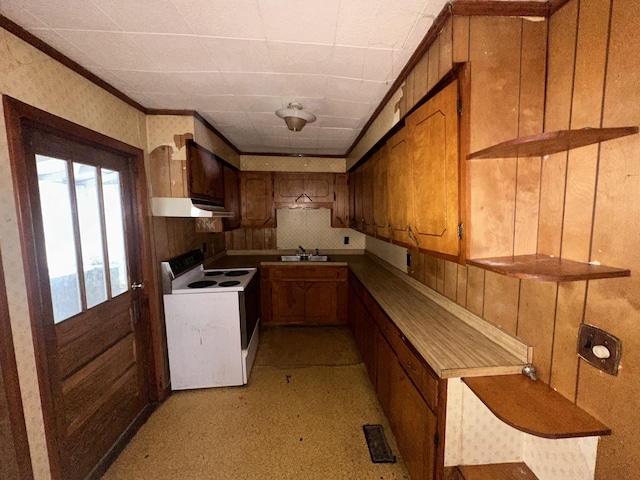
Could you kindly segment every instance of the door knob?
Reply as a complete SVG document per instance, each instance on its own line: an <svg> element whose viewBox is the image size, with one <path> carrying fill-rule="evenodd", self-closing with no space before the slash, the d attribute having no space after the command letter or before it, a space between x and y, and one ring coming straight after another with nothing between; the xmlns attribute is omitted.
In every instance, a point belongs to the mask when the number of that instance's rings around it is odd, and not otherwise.
<svg viewBox="0 0 640 480"><path fill-rule="evenodd" d="M131 286L132 290L143 289L144 287L144 282L140 281L141 282L133 282Z"/></svg>

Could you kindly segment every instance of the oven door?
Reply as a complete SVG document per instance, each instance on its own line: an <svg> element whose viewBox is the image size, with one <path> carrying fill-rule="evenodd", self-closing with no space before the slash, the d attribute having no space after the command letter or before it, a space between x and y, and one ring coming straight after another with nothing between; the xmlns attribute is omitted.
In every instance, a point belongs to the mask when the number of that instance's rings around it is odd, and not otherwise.
<svg viewBox="0 0 640 480"><path fill-rule="evenodd" d="M247 349L253 333L258 322L260 313L260 290L259 271L257 271L243 292L239 293L241 328L241 345L243 350Z"/></svg>

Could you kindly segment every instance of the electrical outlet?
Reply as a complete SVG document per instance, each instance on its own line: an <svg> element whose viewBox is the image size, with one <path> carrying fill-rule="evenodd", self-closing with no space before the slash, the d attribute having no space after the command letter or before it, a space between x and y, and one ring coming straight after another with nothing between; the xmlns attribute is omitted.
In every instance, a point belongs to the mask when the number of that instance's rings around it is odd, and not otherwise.
<svg viewBox="0 0 640 480"><path fill-rule="evenodd" d="M349 236L345 236L344 239L344 244L347 245L349 244Z"/></svg>
<svg viewBox="0 0 640 480"><path fill-rule="evenodd" d="M409 253L407 253L406 258L407 267L411 267L411 254Z"/></svg>
<svg viewBox="0 0 640 480"><path fill-rule="evenodd" d="M207 244L208 243L204 242L202 244L202 252L205 253L207 252Z"/></svg>
<svg viewBox="0 0 640 480"><path fill-rule="evenodd" d="M590 325L582 324L579 330L577 352L581 358L593 366L611 375L617 375L621 352L621 343L619 339L605 331Z"/></svg>

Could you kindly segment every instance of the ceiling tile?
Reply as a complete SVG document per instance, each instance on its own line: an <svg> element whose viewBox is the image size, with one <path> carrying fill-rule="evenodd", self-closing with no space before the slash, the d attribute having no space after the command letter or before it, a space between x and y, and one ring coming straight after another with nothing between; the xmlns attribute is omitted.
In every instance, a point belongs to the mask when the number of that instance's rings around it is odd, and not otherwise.
<svg viewBox="0 0 640 480"><path fill-rule="evenodd" d="M398 2L389 2L385 0L359 0L341 3L335 41L337 45L356 45L366 47L372 47L401 48L405 40L423 9L426 0L405 0Z"/></svg>
<svg viewBox="0 0 640 480"><path fill-rule="evenodd" d="M331 99L342 100L346 100L354 102L367 102L372 98L377 98L381 99L389 86L384 83L345 78L329 77L327 85L327 90Z"/></svg>
<svg viewBox="0 0 640 480"><path fill-rule="evenodd" d="M207 37L202 37L201 41L209 53L209 57L213 67L220 71L231 72L242 72L269 73L274 72L265 40L253 40L231 39Z"/></svg>
<svg viewBox="0 0 640 480"><path fill-rule="evenodd" d="M365 49L360 47L333 46L332 57L327 73L329 75L341 77L356 78L362 78L363 70Z"/></svg>
<svg viewBox="0 0 640 480"><path fill-rule="evenodd" d="M20 6L19 2L11 0L0 1L0 14L8 18L19 25L23 28L29 30L32 28L44 28L48 26L45 23L37 18Z"/></svg>
<svg viewBox="0 0 640 480"><path fill-rule="evenodd" d="M306 1L276 0L259 0L259 7L262 18L267 41L284 41L300 43L309 43L330 45L334 43L340 0L325 0L320 2Z"/></svg>
<svg viewBox="0 0 640 480"><path fill-rule="evenodd" d="M257 39L262 40L266 38L264 33L263 24L257 0L209 0L205 1L199 0L173 0L178 7L183 16L194 32L199 35L203 35L243 39Z"/></svg>
<svg viewBox="0 0 640 480"><path fill-rule="evenodd" d="M327 73L331 62L333 47L328 45L319 45L295 43L271 42L267 42L268 51L274 70L281 73L297 73L323 75Z"/></svg>
<svg viewBox="0 0 640 480"><path fill-rule="evenodd" d="M172 94L162 93L144 92L145 96L162 105L163 106L159 108L177 110L197 110L197 103L191 97L186 94Z"/></svg>
<svg viewBox="0 0 640 480"><path fill-rule="evenodd" d="M359 118L334 117L326 116L319 116L316 123L319 127L329 127L342 128L355 129L361 127Z"/></svg>
<svg viewBox="0 0 640 480"><path fill-rule="evenodd" d="M167 74L159 72L153 72L126 70L110 70L111 74L121 79L129 85L129 90L134 91L152 93L165 93L180 94L185 93L171 77Z"/></svg>
<svg viewBox="0 0 640 480"><path fill-rule="evenodd" d="M95 60L85 52L81 50L57 32L51 29L31 29L30 33L31 33L44 42L61 52L65 52L65 56L85 67L90 66L96 66L99 62Z"/></svg>
<svg viewBox="0 0 640 480"><path fill-rule="evenodd" d="M384 82L394 79L393 74L397 75L400 71L394 72L394 59L393 50L387 49L366 49L364 57L364 62L362 74L362 79ZM412 49L411 54L414 53Z"/></svg>
<svg viewBox="0 0 640 480"><path fill-rule="evenodd" d="M120 0L94 0L98 7L104 13L125 32L144 32L186 34L193 33L189 26L178 9L171 0L148 0L124 2Z"/></svg>
<svg viewBox="0 0 640 480"><path fill-rule="evenodd" d="M222 74L229 86L229 93L240 95L253 95L260 94L270 96L276 96L281 95L282 87L281 80L283 76L275 74L259 73L232 73L224 72Z"/></svg>
<svg viewBox="0 0 640 480"><path fill-rule="evenodd" d="M136 69L152 71L158 69L142 49L125 34L114 32L106 32L62 30L57 32L92 59L92 63L83 66L96 66L109 69Z"/></svg>
<svg viewBox="0 0 640 480"><path fill-rule="evenodd" d="M325 97L326 93L327 78L319 75L293 74L287 74L283 75L278 75L280 83L280 94L286 99L286 103L298 101L297 98L304 97L314 97L321 98Z"/></svg>
<svg viewBox="0 0 640 480"><path fill-rule="evenodd" d="M173 81L180 85L183 90L193 95L220 94L225 94L232 95L231 88L225 77L220 73L216 71L207 72L203 71L201 72L175 73L168 73L167 76Z"/></svg>
<svg viewBox="0 0 640 480"><path fill-rule="evenodd" d="M127 34L129 38L136 42L153 62L163 71L168 72L183 72L208 70L208 65L210 61L209 53L202 43L200 38L195 36L175 35L141 34Z"/></svg>
<svg viewBox="0 0 640 480"><path fill-rule="evenodd" d="M118 31L120 27L108 17L92 2L85 0L66 0L62 2L55 0L21 0L20 5L34 16L50 27L60 29L76 29L110 31Z"/></svg>

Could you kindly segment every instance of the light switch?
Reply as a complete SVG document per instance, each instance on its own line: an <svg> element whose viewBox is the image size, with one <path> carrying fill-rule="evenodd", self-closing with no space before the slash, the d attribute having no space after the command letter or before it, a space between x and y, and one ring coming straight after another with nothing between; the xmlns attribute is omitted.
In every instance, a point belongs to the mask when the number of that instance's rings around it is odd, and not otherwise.
<svg viewBox="0 0 640 480"><path fill-rule="evenodd" d="M582 324L579 331L578 340L577 351L580 357L593 366L603 371L612 375L617 375L621 352L621 343L619 339L605 331L590 325Z"/></svg>

